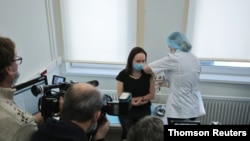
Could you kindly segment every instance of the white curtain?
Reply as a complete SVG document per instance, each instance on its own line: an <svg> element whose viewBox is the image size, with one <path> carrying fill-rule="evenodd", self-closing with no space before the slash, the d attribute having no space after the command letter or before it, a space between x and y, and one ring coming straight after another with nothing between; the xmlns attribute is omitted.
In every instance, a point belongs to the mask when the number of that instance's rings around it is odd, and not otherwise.
<svg viewBox="0 0 250 141"><path fill-rule="evenodd" d="M250 9L250 0L190 0L189 7L187 33L193 46L192 51L195 54L201 59L214 60L239 61L245 61L250 62L250 26L250 15L249 17Z"/></svg>
<svg viewBox="0 0 250 141"><path fill-rule="evenodd" d="M117 63L126 62L126 60L130 50L136 45L136 1L134 0L61 0L61 7L63 32L64 46L64 57L66 61L81 62L112 62Z"/></svg>

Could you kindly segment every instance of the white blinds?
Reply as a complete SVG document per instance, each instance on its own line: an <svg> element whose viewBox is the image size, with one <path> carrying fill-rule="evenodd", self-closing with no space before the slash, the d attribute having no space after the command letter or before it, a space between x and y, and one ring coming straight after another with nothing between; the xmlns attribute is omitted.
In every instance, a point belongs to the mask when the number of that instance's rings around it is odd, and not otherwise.
<svg viewBox="0 0 250 141"><path fill-rule="evenodd" d="M61 0L61 7L63 32L64 46L64 57L66 61L85 62L126 62L127 57L131 48L133 48L136 44L136 1L134 0Z"/></svg>
<svg viewBox="0 0 250 141"><path fill-rule="evenodd" d="M249 17L250 9L250 0L190 0L189 9L188 22L187 33L193 46L192 52L202 59L217 60L242 61L250 61L250 15Z"/></svg>

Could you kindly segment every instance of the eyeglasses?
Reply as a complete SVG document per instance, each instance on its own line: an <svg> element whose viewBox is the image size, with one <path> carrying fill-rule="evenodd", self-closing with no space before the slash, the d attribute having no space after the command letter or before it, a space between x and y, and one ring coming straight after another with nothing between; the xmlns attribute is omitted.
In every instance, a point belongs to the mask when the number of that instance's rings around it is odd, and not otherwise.
<svg viewBox="0 0 250 141"><path fill-rule="evenodd" d="M23 64L22 63L22 57L18 56L15 57L17 58L11 61L14 61L19 65Z"/></svg>

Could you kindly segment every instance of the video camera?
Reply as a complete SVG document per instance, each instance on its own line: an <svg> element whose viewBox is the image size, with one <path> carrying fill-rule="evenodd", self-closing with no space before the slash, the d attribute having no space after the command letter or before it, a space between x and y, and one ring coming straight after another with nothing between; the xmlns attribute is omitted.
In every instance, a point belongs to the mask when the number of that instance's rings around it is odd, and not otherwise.
<svg viewBox="0 0 250 141"><path fill-rule="evenodd" d="M66 91L72 84L76 83L78 82L66 82L65 79L66 81L65 77L54 75L52 80L52 84L50 85L45 85L41 86L34 85L31 87L31 91L34 96L38 96L39 94L43 94L43 96L39 98L38 105L38 109L41 113L45 120L46 119L49 117L54 117L58 116L60 111L59 106L59 100L61 96L63 97ZM99 83L97 80L91 80L93 81L86 82L96 87L100 84ZM57 90L58 89L60 90Z"/></svg>
<svg viewBox="0 0 250 141"><path fill-rule="evenodd" d="M41 86L33 85L31 88L31 92L32 92L34 96L38 96L39 94L43 94L43 96L39 98L38 107L38 109L41 113L44 119L46 119L49 117L54 117L59 116L60 109L59 108L59 100L61 96L63 97L68 88L73 84L78 82L66 82L64 77L53 75L52 85L45 85ZM101 112L100 120L105 117L106 113L110 115L115 115L126 114L130 109L132 105L131 104L132 97L130 93L124 93L119 97L119 101L113 101L113 100L109 95L105 94L103 96L103 104ZM100 83L96 80L91 80L93 81L85 82L97 87ZM54 90L59 88L59 91Z"/></svg>
<svg viewBox="0 0 250 141"><path fill-rule="evenodd" d="M127 114L130 109L132 105L131 102L132 98L131 94L127 92L123 92L119 98L118 101L113 101L113 100L109 95L105 94L104 93L103 100L103 113L106 113L110 115L114 115L117 116L123 114Z"/></svg>

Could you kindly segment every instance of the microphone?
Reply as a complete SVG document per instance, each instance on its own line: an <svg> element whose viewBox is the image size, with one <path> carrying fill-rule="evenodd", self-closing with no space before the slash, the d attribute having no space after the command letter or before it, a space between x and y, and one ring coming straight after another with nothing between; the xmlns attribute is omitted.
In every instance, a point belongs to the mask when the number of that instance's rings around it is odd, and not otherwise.
<svg viewBox="0 0 250 141"><path fill-rule="evenodd" d="M92 85L96 87L100 84L99 83L97 80L93 80L91 81L85 82Z"/></svg>
<svg viewBox="0 0 250 141"><path fill-rule="evenodd" d="M99 83L97 80L90 80L92 81L83 82L86 83L91 84L91 85L96 87L100 84ZM71 84L78 83L80 83L75 81L70 81Z"/></svg>
<svg viewBox="0 0 250 141"><path fill-rule="evenodd" d="M35 97L36 96L37 96L42 93L45 93L50 90L56 88L65 89L65 90L72 84L77 83L75 82L69 83L65 82L63 83L61 83L49 85L38 86L34 85L31 87L31 91ZM96 87L100 84L99 83L97 80L93 80L91 81L85 82L92 85Z"/></svg>

